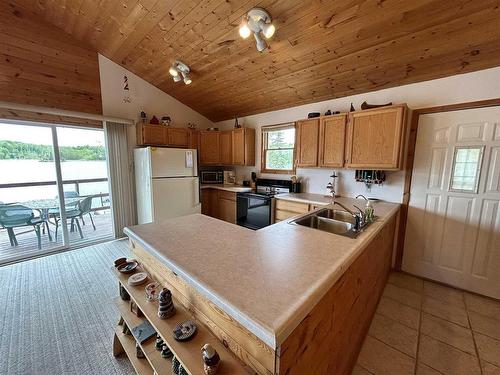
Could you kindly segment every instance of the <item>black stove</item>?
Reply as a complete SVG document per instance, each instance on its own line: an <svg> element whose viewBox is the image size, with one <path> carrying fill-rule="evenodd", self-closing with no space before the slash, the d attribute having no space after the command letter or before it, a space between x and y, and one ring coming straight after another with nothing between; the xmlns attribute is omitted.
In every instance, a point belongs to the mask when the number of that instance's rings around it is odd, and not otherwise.
<svg viewBox="0 0 500 375"><path fill-rule="evenodd" d="M256 179L256 192L240 193L237 194L237 224L252 229L259 229L272 224L273 200L272 198L278 194L289 193L292 185L290 180Z"/></svg>

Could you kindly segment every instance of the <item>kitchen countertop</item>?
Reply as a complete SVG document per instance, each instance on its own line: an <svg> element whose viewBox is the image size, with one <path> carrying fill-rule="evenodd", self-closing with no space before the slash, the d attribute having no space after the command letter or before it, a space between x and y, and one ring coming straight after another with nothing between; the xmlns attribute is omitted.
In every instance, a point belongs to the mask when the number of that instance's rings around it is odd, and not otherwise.
<svg viewBox="0 0 500 375"><path fill-rule="evenodd" d="M385 202L378 202L373 204L377 220L355 239L350 238L296 225L292 225L285 221L254 231L203 215L197 214L165 220L160 223L152 223L125 228L125 233L132 239L136 241L210 300L272 348L277 348L341 276L385 223L397 213L399 205ZM362 205L364 201L338 197L338 201L348 206L353 204Z"/></svg>
<svg viewBox="0 0 500 375"><path fill-rule="evenodd" d="M219 190L223 190L233 192L248 192L252 191L252 187L245 187L241 185L227 184L201 184L201 189L206 189L210 188Z"/></svg>

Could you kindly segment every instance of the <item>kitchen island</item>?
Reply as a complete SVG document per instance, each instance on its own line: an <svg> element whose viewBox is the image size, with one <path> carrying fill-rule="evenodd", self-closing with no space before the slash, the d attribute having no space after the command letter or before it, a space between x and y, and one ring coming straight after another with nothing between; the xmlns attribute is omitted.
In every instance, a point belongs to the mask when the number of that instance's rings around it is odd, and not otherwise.
<svg viewBox="0 0 500 375"><path fill-rule="evenodd" d="M254 231L199 214L167 220L163 222L134 226L125 230L135 256L154 277L172 290L177 302L182 304L241 360L258 374L350 374L389 272L399 205L387 203L375 203L374 207L378 219L355 239L290 224L286 221ZM340 202L346 205L363 202L341 197Z"/></svg>

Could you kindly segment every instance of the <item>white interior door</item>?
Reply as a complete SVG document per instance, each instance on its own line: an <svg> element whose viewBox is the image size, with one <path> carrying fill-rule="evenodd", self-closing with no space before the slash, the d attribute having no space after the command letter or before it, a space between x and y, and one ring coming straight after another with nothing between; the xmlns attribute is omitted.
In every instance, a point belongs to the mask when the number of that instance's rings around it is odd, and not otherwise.
<svg viewBox="0 0 500 375"><path fill-rule="evenodd" d="M500 107L486 108L424 115L420 116L411 186L403 265L404 271L496 298L500 297Z"/></svg>

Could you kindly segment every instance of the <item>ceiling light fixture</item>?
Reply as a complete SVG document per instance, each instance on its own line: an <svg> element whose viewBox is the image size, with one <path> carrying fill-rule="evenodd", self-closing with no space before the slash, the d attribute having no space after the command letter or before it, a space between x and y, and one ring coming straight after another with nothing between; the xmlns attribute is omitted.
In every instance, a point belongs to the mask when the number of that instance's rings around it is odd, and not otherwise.
<svg viewBox="0 0 500 375"><path fill-rule="evenodd" d="M260 52L264 51L268 46L266 42L262 37L262 36L267 39L271 38L274 34L276 29L272 23L272 19L268 12L261 8L253 8L244 16L239 28L239 34L244 39L248 38L253 33L256 43L257 50Z"/></svg>
<svg viewBox="0 0 500 375"><path fill-rule="evenodd" d="M192 81L190 77L189 78L190 68L183 62L176 60L169 69L169 73L173 78L174 82L178 82L182 80L183 80L186 85L188 85L192 83Z"/></svg>

